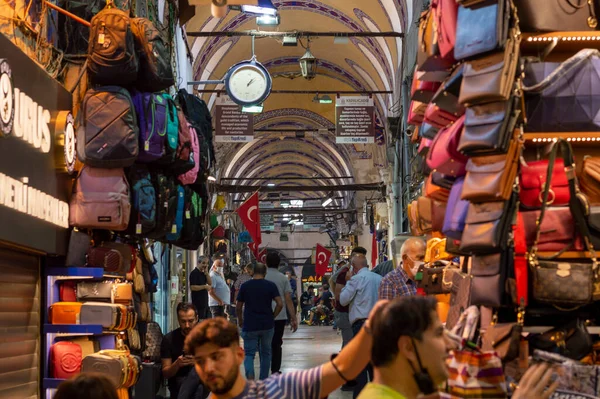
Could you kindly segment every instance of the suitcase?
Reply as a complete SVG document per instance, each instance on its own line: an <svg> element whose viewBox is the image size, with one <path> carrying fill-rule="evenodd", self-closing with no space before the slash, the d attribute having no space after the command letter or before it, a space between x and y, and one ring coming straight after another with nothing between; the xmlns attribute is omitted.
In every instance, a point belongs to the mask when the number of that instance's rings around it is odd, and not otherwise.
<svg viewBox="0 0 600 399"><path fill-rule="evenodd" d="M53 378L66 379L73 377L81 372L82 358L82 347L75 343L66 341L61 341L52 345L50 349L50 362Z"/></svg>
<svg viewBox="0 0 600 399"><path fill-rule="evenodd" d="M82 303L76 302L58 302L50 306L49 313L49 322L52 324L79 324L80 315L82 308ZM92 324L98 324L96 323L89 323Z"/></svg>
<svg viewBox="0 0 600 399"><path fill-rule="evenodd" d="M81 307L80 324L89 325L102 325L103 328L109 329L113 329L121 323L121 313L120 308L122 305L113 304L98 302L86 302Z"/></svg>

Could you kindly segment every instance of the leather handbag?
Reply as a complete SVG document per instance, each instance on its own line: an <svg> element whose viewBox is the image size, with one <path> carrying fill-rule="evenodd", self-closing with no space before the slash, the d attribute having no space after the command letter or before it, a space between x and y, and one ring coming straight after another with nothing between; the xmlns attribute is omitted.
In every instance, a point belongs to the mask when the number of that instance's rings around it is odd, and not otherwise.
<svg viewBox="0 0 600 399"><path fill-rule="evenodd" d="M437 82L423 81L418 79L418 74L414 74L411 89L411 100L426 103L430 102L431 99L442 83Z"/></svg>
<svg viewBox="0 0 600 399"><path fill-rule="evenodd" d="M462 153L468 156L493 155L507 153L520 112L514 105L519 100L515 98L507 101L495 102L486 104L473 106L466 109L465 127L458 146L458 150Z"/></svg>
<svg viewBox="0 0 600 399"><path fill-rule="evenodd" d="M75 281L62 281L59 285L59 298L61 302L77 302L76 291L76 286Z"/></svg>
<svg viewBox="0 0 600 399"><path fill-rule="evenodd" d="M540 0L513 0L517 9L520 28L525 32L581 31L592 31L598 29L598 24L596 12L600 10L600 3L596 0L591 1L585 0L558 0L554 1Z"/></svg>
<svg viewBox="0 0 600 399"><path fill-rule="evenodd" d="M425 113L423 117L423 121L431 125L440 129L448 126L452 123L457 120L460 115L450 113L437 106L435 103L429 103L426 108Z"/></svg>
<svg viewBox="0 0 600 399"><path fill-rule="evenodd" d="M118 271L118 273L123 273L132 272L135 266L135 261L136 257L134 248L128 244L110 241L105 241L101 243L100 247L108 248L116 250L120 252L122 256L123 260L123 264L121 270Z"/></svg>
<svg viewBox="0 0 600 399"><path fill-rule="evenodd" d="M421 281L419 282L418 287L423 289L426 294L428 295L447 294L452 292L452 280L454 271L460 272L458 265L451 262L438 261L427 265L423 269L423 276Z"/></svg>
<svg viewBox="0 0 600 399"><path fill-rule="evenodd" d="M417 211L418 215L417 219L418 227L421 232L425 234L430 233L432 229L432 202L429 198L421 196L417 200Z"/></svg>
<svg viewBox="0 0 600 399"><path fill-rule="evenodd" d="M78 302L58 302L51 305L49 309L49 313L48 317L51 324L79 324L79 318L82 306L82 304Z"/></svg>
<svg viewBox="0 0 600 399"><path fill-rule="evenodd" d="M520 206L525 209L540 209L542 205L542 195L546 182L546 178L548 167L548 160L521 163L520 182L520 191L519 195L520 201ZM559 162L554 165L551 176L549 196L549 205L556 206L568 206L570 199L570 190L562 159L558 159Z"/></svg>
<svg viewBox="0 0 600 399"><path fill-rule="evenodd" d="M125 379L124 375L125 371L123 363L117 358L107 355L99 353L95 353L84 358L82 362L82 372L87 373L94 372L103 374L112 381L115 387L121 387Z"/></svg>
<svg viewBox="0 0 600 399"><path fill-rule="evenodd" d="M509 240L509 233L512 227L512 222L515 216L516 208L516 201L514 197L507 201L503 201L480 203L476 204L470 203L465 221L465 225L461 240L460 250L466 253L475 254L488 254L497 253L505 249Z"/></svg>
<svg viewBox="0 0 600 399"><path fill-rule="evenodd" d="M456 178L452 176L447 176L439 172L434 172L430 173L432 185L433 184L434 184L445 189L450 190L455 182Z"/></svg>
<svg viewBox="0 0 600 399"><path fill-rule="evenodd" d="M440 202L447 202L450 191L449 189L438 185L434 183L434 175L438 172L432 172L428 177L425 183L425 195L433 200Z"/></svg>
<svg viewBox="0 0 600 399"><path fill-rule="evenodd" d="M426 109L427 109L428 103L423 103L416 101L412 101L410 105L409 115L407 121L408 124L416 125L420 125L423 121Z"/></svg>
<svg viewBox="0 0 600 399"><path fill-rule="evenodd" d="M68 379L76 375L80 374L82 361L82 349L78 344L66 341L61 341L53 344L50 348L50 362L52 378L63 379Z"/></svg>
<svg viewBox="0 0 600 399"><path fill-rule="evenodd" d="M431 99L431 102L441 109L457 117L465 113L465 108L459 101L459 97L463 76L464 64L460 64L452 73L441 85Z"/></svg>
<svg viewBox="0 0 600 399"><path fill-rule="evenodd" d="M513 186L517 175L522 143L516 134L506 154L502 155L494 155L474 157L469 159L466 166L466 173L464 185L461 198L469 201L475 203L498 201L506 201L511 197L513 190Z"/></svg>
<svg viewBox="0 0 600 399"><path fill-rule="evenodd" d="M424 122L420 125L419 130L419 136L423 138L424 139L429 139L433 140L437 134L439 130L440 129L428 123Z"/></svg>
<svg viewBox="0 0 600 399"><path fill-rule="evenodd" d="M521 336L523 329L523 325L519 323L494 323L487 327L482 339L482 349L485 351L494 351L501 358L503 362L509 362L517 358L519 354Z"/></svg>
<svg viewBox="0 0 600 399"><path fill-rule="evenodd" d="M579 177L579 184L581 190L586 196L590 205L600 205L600 158L587 156L589 157L584 157L583 164Z"/></svg>
<svg viewBox="0 0 600 399"><path fill-rule="evenodd" d="M456 177L465 175L465 169L467 158L457 150L458 143L464 126L464 115L450 126L441 130L433 141L432 145L427 157L427 166L433 170L448 176L452 176Z"/></svg>
<svg viewBox="0 0 600 399"><path fill-rule="evenodd" d="M530 348L535 349L539 349L548 352L556 353L574 360L579 360L591 353L593 349L593 340L588 332L584 321L579 319L574 319L561 327L553 329L542 334L532 336L528 338Z"/></svg>
<svg viewBox="0 0 600 399"><path fill-rule="evenodd" d="M509 21L509 4L507 0L487 0L479 4L475 8L460 7L458 11L457 20L457 29L454 55L457 60L471 58L503 47L505 43L508 33Z"/></svg>
<svg viewBox="0 0 600 399"><path fill-rule="evenodd" d="M463 187L464 179L462 177L457 179L452 187L448 201L447 209L451 209L453 212L446 212L444 221L444 225L442 230L443 234L452 239L460 240L462 236L465 224L467 213L469 206L469 202L461 199L461 195ZM448 240L450 243L452 240Z"/></svg>
<svg viewBox="0 0 600 399"><path fill-rule="evenodd" d="M562 63L542 62L534 62L526 63L525 70L524 86L527 120L526 130L530 132L571 132L598 131L600 127L600 88L597 87L598 81L597 77L600 73L600 51L596 49L584 49Z"/></svg>
<svg viewBox="0 0 600 399"><path fill-rule="evenodd" d="M519 55L520 37L516 29L512 29L504 50L499 52L495 52L480 58L465 63L462 82L460 91L459 102L466 106L470 106L492 102L505 101L509 100L515 83L515 78L519 61Z"/></svg>
<svg viewBox="0 0 600 399"><path fill-rule="evenodd" d="M432 238L427 241L426 251L424 261L426 263L432 263L438 261L447 260L451 260L454 256L446 252L446 238Z"/></svg>
<svg viewBox="0 0 600 399"><path fill-rule="evenodd" d="M452 282L450 302L450 306L446 322L446 329L452 329L458 321L461 315L471 304L472 277L466 273L458 272L454 272L452 276Z"/></svg>
<svg viewBox="0 0 600 399"><path fill-rule="evenodd" d="M447 203L438 201L432 200L431 205L431 212L432 218L431 225L432 231L437 232L441 232L443 228L443 225L447 207Z"/></svg>
<svg viewBox="0 0 600 399"><path fill-rule="evenodd" d="M110 272L118 272L124 268L125 261L123 258L121 253L117 250L104 247L94 247L89 249L87 256L87 264L91 267L104 268L105 271Z"/></svg>
<svg viewBox="0 0 600 399"><path fill-rule="evenodd" d="M421 139L417 152L419 156L426 156L429 151L431 144L432 144L432 140L428 139Z"/></svg>
<svg viewBox="0 0 600 399"><path fill-rule="evenodd" d="M576 234L574 221L570 210L568 206L547 208L540 227L540 235L537 244L538 251L549 252L580 251L584 250L583 242ZM531 211L521 212L524 221L525 237L528 247L532 247L535 243L537 230L537 223L541 212L539 211Z"/></svg>
<svg viewBox="0 0 600 399"><path fill-rule="evenodd" d="M80 324L102 325L105 329L113 329L121 324L121 310L119 305L99 302L86 302L81 307Z"/></svg>
<svg viewBox="0 0 600 399"><path fill-rule="evenodd" d="M458 9L458 5L455 0L431 0L431 7L433 14L436 19L436 24L438 28L437 35L438 46L440 55L442 58L450 61L454 61L454 49L456 38L456 29Z"/></svg>
<svg viewBox="0 0 600 399"><path fill-rule="evenodd" d="M441 56L438 42L439 36L439 18L436 14L436 10L432 8L422 12L419 24L418 46L417 59L417 71L443 71L449 68L454 61L453 54L448 54L445 58Z"/></svg>
<svg viewBox="0 0 600 399"><path fill-rule="evenodd" d="M512 251L508 250L498 254L486 255L474 255L471 259L471 268L470 273L473 277L473 284L471 296L471 303L472 305L496 308L505 304L506 292L506 283L508 271L512 264L513 259L512 255Z"/></svg>

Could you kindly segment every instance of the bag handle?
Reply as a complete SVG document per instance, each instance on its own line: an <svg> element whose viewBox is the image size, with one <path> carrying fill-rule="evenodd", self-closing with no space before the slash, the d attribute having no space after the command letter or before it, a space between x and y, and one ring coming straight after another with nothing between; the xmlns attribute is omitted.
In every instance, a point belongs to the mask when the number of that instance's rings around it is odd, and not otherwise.
<svg viewBox="0 0 600 399"><path fill-rule="evenodd" d="M579 52L564 62L544 79L540 82L530 87L522 86L522 91L530 93L540 93L558 82L563 77L586 62L589 58L596 57L600 57L600 51L596 49L584 49Z"/></svg>

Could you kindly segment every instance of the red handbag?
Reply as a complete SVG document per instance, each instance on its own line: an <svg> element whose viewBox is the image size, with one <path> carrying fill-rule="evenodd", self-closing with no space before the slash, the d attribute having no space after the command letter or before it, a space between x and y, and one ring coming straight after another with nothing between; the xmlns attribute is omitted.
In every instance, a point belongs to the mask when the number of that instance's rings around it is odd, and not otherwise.
<svg viewBox="0 0 600 399"><path fill-rule="evenodd" d="M440 82L423 81L418 79L418 75L419 74L415 73L413 79L411 90L411 99L414 101L418 101L424 103L429 103L433 96L437 91L441 84Z"/></svg>
<svg viewBox="0 0 600 399"><path fill-rule="evenodd" d="M408 118L408 124L419 125L423 122L423 118L428 104L416 101L411 101L410 108Z"/></svg>
<svg viewBox="0 0 600 399"><path fill-rule="evenodd" d="M59 297L61 302L77 302L76 291L76 281L65 281L60 284L59 289Z"/></svg>
<svg viewBox="0 0 600 399"><path fill-rule="evenodd" d="M424 138L420 141L420 143L418 149L418 154L422 156L425 156L428 152L430 149L432 142L432 140Z"/></svg>
<svg viewBox="0 0 600 399"><path fill-rule="evenodd" d="M439 128L443 128L447 126L458 119L458 116L447 111L441 108L437 105L433 103L429 103L425 111L424 116L422 122L425 122L435 127Z"/></svg>
<svg viewBox="0 0 600 399"><path fill-rule="evenodd" d="M575 230L575 225L569 206L565 207L552 207L546 209L540 230L540 237L538 243L538 251L551 252L558 252L563 250L578 251L584 251L584 247L583 242ZM530 247L535 243L536 231L536 224L539 217L540 211L534 210L533 211L521 212L523 218L525 234L525 239L528 247Z"/></svg>
<svg viewBox="0 0 600 399"><path fill-rule="evenodd" d="M428 156L426 161L429 168L448 176L458 177L466 175L466 165L468 158L459 152L457 148L464 126L465 116L463 115L454 123L450 126L441 130L436 136L429 151Z"/></svg>
<svg viewBox="0 0 600 399"><path fill-rule="evenodd" d="M449 60L454 64L454 49L456 37L458 6L456 0L431 0L431 7L437 21L438 29L438 44L440 55L443 58Z"/></svg>
<svg viewBox="0 0 600 399"><path fill-rule="evenodd" d="M53 378L62 379L67 379L73 377L81 372L82 356L82 351L81 346L72 342L62 341L56 343L51 346L50 351L51 366Z"/></svg>
<svg viewBox="0 0 600 399"><path fill-rule="evenodd" d="M542 204L541 200L547 174L548 160L542 160L529 163L525 165L521 165L520 184L520 203L523 208L532 209L540 209ZM568 181L563 165L562 159L557 159L552 172L552 179L550 184L549 201L548 205L557 206L565 206L569 204L570 196Z"/></svg>

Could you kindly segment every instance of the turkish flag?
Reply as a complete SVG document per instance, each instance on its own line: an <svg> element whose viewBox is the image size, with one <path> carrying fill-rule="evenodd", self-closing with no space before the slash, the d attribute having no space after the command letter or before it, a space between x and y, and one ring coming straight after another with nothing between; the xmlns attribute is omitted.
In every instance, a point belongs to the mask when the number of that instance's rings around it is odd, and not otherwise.
<svg viewBox="0 0 600 399"><path fill-rule="evenodd" d="M317 276L324 276L327 271L328 266L330 258L332 254L328 249L317 243L316 252L316 265L315 270Z"/></svg>
<svg viewBox="0 0 600 399"><path fill-rule="evenodd" d="M254 242L252 242L248 244L248 246L255 258L256 259L258 260L259 258L259 247L260 243Z"/></svg>
<svg viewBox="0 0 600 399"><path fill-rule="evenodd" d="M266 264L267 250L268 249L264 248L259 252L257 259L260 263Z"/></svg>
<svg viewBox="0 0 600 399"><path fill-rule="evenodd" d="M261 237L260 224L259 201L258 192L248 198L237 210L237 212L253 240L258 246L262 241Z"/></svg>

